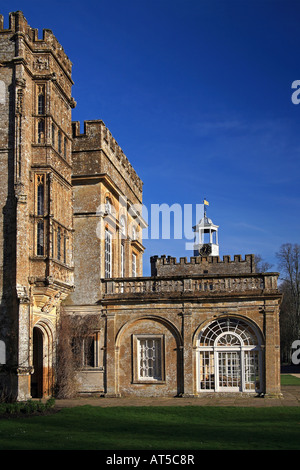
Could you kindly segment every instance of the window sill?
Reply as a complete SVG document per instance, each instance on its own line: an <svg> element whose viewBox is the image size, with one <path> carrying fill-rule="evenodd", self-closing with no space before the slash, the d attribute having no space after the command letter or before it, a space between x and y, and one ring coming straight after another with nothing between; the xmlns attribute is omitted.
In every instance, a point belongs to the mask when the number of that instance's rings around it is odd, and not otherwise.
<svg viewBox="0 0 300 470"><path fill-rule="evenodd" d="M155 385L159 385L166 384L166 381L164 380L158 380L152 379L154 380L137 380L132 382L132 384Z"/></svg>

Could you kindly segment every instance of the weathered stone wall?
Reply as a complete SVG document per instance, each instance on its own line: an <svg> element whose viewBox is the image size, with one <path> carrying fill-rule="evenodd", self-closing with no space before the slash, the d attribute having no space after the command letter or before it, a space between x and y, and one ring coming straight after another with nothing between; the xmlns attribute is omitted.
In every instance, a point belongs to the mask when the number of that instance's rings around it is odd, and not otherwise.
<svg viewBox="0 0 300 470"><path fill-rule="evenodd" d="M12 393L19 399L30 398L30 385L33 368L32 342L34 325L42 331L44 344L48 341L44 358L42 392L45 396L51 394L57 312L61 301L73 288L73 217L71 178L72 171L71 146L71 110L75 103L71 95L71 63L51 30L44 30L42 39L38 39L38 31L30 27L22 12L10 13L8 29L3 29L3 16L0 17L0 149L1 181L0 185L1 223L0 245L1 259L1 293L7 291L6 300L2 295L1 326L6 322L10 331L0 328L0 335L5 335L6 345L6 363L13 375ZM43 200L38 213L38 178L43 179L43 194L39 198ZM43 225L38 239L37 228L39 220ZM62 240L60 245L58 226L61 230ZM38 96L43 94L43 106ZM61 147L58 143L59 132L61 136ZM61 257L59 247L65 251ZM43 251L37 249L38 241Z"/></svg>
<svg viewBox="0 0 300 470"><path fill-rule="evenodd" d="M142 242L142 228L145 224L139 214L142 197L142 183L115 140L102 121L85 121L84 125L85 133L79 134L79 123L73 123L73 179L75 246L75 292L66 300L66 304L92 304L98 301L100 297L101 279L105 277L105 230L108 230L112 237L111 277L132 276L132 255L136 255L137 276L142 276L142 256L144 249ZM121 244L124 251L124 265L122 273L121 252ZM109 200L110 209L106 207ZM125 224L123 229L122 218Z"/></svg>
<svg viewBox="0 0 300 470"><path fill-rule="evenodd" d="M244 259L242 259L241 255L235 255L233 261L230 256L224 256L222 260L217 256L200 257L202 256L192 257L188 261L186 257L181 257L178 262L176 258L164 255L160 257L156 256L151 256L151 275L154 276L190 275L207 274L240 274L255 273L255 259L254 255L246 255Z"/></svg>
<svg viewBox="0 0 300 470"><path fill-rule="evenodd" d="M239 281L240 275L236 275L234 283L229 288L229 282L225 282L227 289L223 289L217 276L206 276L209 285L215 285L213 290L195 290L192 283L195 277L181 279L172 277L168 278L144 278L133 280L125 279L121 290L111 287L111 283L121 284L121 280L102 281L107 286L103 289L102 302L103 313L112 332L106 344L106 355L105 372L110 380L106 393L111 394L151 396L199 395L199 378L197 374L197 339L201 330L212 321L222 318L242 319L256 327L262 340L262 391L267 394L280 394L280 378L279 349L280 339L278 326L280 295L277 289L277 274L259 275L243 276L248 282ZM165 374L163 382L157 384L136 381L134 370L135 366L134 335L147 335L160 334L164 336ZM183 290L178 288L179 284L187 287ZM253 283L254 276L258 281Z"/></svg>
<svg viewBox="0 0 300 470"><path fill-rule="evenodd" d="M66 306L67 312L85 315L87 310L96 312L101 318L100 326L103 348L103 361L98 364L98 370L84 370L85 382L81 381L80 392L100 393L109 396L152 396L156 397L171 396L200 396L198 368L198 360L199 350L197 341L201 330L216 319L229 318L244 320L257 329L261 342L261 376L263 393L272 395L280 393L279 332L279 307L281 296L277 290L277 273L254 274L204 275L179 277L143 278L131 278L102 280L102 289L101 302L96 306ZM136 339L140 337L149 337L153 335L161 337L163 342L163 363L162 380L154 381L140 380L137 373L137 353Z"/></svg>
<svg viewBox="0 0 300 470"><path fill-rule="evenodd" d="M105 125L102 120L84 121L84 133L80 135L80 126L78 122L73 123L73 176L89 176L103 174L107 175L122 194L129 200L131 204L142 204L142 190L143 184L125 155L122 150Z"/></svg>

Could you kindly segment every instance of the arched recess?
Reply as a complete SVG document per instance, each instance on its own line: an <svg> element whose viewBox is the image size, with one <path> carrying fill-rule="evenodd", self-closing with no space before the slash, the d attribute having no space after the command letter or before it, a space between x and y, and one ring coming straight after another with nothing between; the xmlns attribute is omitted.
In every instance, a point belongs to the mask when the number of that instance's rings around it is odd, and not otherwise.
<svg viewBox="0 0 300 470"><path fill-rule="evenodd" d="M34 398L50 397L53 393L54 371L54 329L52 324L48 319L39 320L39 321L33 326L32 341L32 362L34 371L31 377L31 396Z"/></svg>
<svg viewBox="0 0 300 470"><path fill-rule="evenodd" d="M181 334L175 326L167 320L161 317L153 315L147 315L130 320L121 327L116 336L116 386L118 393L124 396L133 394L139 396L175 396L182 393L182 350L183 342Z"/></svg>
<svg viewBox="0 0 300 470"><path fill-rule="evenodd" d="M194 335L194 344L197 354L197 392L207 391L236 392L254 392L259 393L263 391L264 363L263 353L264 341L263 334L257 325L252 321L245 317L228 315L218 317L199 326Z"/></svg>

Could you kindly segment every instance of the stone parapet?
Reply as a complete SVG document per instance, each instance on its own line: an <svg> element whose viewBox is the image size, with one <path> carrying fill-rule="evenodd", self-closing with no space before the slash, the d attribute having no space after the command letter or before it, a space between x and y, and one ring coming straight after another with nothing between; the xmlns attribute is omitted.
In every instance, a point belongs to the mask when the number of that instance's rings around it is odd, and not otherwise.
<svg viewBox="0 0 300 470"><path fill-rule="evenodd" d="M164 294L178 296L186 295L201 296L209 296L212 300L214 295L226 295L230 294L239 295L244 295L279 294L277 286L278 273L274 273L256 274L254 273L250 275L215 275L183 276L166 276L158 278L152 277L130 278L106 279L102 279L102 295L104 299L111 297L121 296L123 298L130 296L138 297L148 295L157 295L164 296Z"/></svg>

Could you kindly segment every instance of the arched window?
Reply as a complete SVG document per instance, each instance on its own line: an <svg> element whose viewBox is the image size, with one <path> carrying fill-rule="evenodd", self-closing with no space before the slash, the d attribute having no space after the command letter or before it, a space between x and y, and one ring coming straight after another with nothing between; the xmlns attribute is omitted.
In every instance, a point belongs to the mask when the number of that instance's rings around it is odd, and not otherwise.
<svg viewBox="0 0 300 470"><path fill-rule="evenodd" d="M223 391L260 392L262 387L262 365L261 342L260 334L256 328L246 321L242 319L226 317L212 322L203 329L199 334L197 347L198 351L198 390Z"/></svg>

